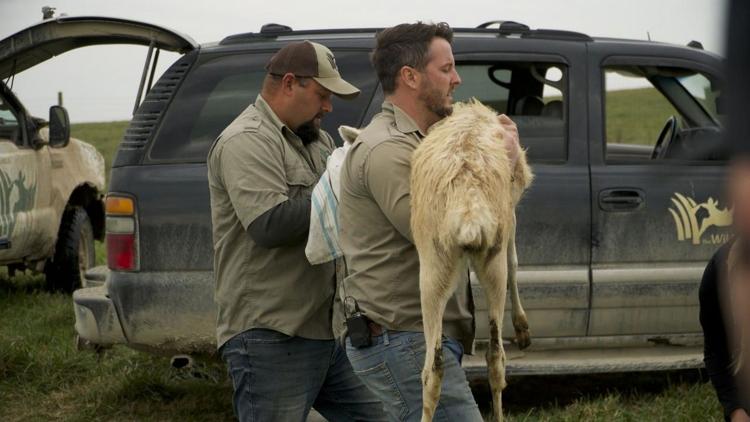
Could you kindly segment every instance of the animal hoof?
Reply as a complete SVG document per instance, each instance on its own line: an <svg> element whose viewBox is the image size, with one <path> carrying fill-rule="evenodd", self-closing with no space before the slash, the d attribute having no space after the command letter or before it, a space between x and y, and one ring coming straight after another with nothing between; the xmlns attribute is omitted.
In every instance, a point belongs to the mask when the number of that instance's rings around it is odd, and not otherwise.
<svg viewBox="0 0 750 422"><path fill-rule="evenodd" d="M520 331L516 330L516 341L518 345L521 350L525 349L531 345L531 339L530 334L528 330L524 330Z"/></svg>

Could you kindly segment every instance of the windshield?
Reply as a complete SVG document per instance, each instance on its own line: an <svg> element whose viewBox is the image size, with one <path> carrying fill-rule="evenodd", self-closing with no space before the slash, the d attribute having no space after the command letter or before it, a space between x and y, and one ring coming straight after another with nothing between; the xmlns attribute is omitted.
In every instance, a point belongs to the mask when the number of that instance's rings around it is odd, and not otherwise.
<svg viewBox="0 0 750 422"><path fill-rule="evenodd" d="M706 76L700 73L694 73L694 74L677 78L678 81L714 120L723 124L724 122L723 115L720 114L717 107L717 100L720 95L720 91L716 85L709 80Z"/></svg>

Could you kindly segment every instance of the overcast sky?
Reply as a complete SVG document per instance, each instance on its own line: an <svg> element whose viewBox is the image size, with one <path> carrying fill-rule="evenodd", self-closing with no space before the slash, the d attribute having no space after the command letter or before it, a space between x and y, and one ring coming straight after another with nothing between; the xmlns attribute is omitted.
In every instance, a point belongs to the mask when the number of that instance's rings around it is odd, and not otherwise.
<svg viewBox="0 0 750 422"><path fill-rule="evenodd" d="M425 1L383 0L362 1L348 0L286 1L218 0L211 1L169 0L0 0L1 39L41 20L41 7L51 6L71 16L111 16L140 20L168 27L188 35L200 43L217 41L230 34L258 31L263 24L271 22L286 24L295 29L381 27L418 20L447 22L454 27L473 27L488 20L515 20L536 28L549 28L579 31L594 36L646 39L649 33L652 40L683 44L699 39L707 50L725 54L726 0L514 0L510 1L442 0ZM46 118L49 105L56 103L57 92L62 91L72 122L125 120L130 118L147 49L140 46L98 46L72 51L41 64L16 76L13 89L34 115ZM179 56L174 54L161 54L158 75Z"/></svg>

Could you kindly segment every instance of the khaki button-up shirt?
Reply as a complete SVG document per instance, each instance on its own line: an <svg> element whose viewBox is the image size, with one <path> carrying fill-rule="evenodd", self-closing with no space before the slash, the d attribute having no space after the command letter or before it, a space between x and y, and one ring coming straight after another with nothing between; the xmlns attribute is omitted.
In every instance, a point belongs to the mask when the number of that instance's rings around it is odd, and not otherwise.
<svg viewBox="0 0 750 422"><path fill-rule="evenodd" d="M215 300L218 308L217 323L217 338L219 347L235 335L252 328L269 328L286 334L312 339L333 339L331 316L335 284L333 263L311 266L304 255L305 243L269 249L257 245L246 230L257 217L286 200L308 196L325 168L326 159L334 147L331 137L321 129L320 139L306 145L283 123L259 94L254 104L245 109L219 136L210 150L207 161L213 231L215 290Z"/></svg>
<svg viewBox="0 0 750 422"><path fill-rule="evenodd" d="M382 106L382 110L360 134L348 153L341 170L340 239L348 266L348 275L344 282L344 294L355 299L360 309L368 318L389 329L407 331L423 331L419 287L419 261L410 230L410 188L409 181L411 156L424 135L409 116L387 100ZM468 275L463 273L456 292L449 300L444 317L444 334L462 342L466 351L471 352L474 334L473 306Z"/></svg>

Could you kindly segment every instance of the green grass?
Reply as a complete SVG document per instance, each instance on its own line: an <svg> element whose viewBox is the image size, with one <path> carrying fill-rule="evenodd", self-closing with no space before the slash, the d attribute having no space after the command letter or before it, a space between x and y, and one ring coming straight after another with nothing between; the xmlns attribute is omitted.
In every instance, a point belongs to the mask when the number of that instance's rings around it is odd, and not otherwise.
<svg viewBox="0 0 750 422"><path fill-rule="evenodd" d="M648 145L654 145L667 119L672 115L679 116L673 106L657 91L653 88L624 90L607 92L605 111L607 143L622 143Z"/></svg>
<svg viewBox="0 0 750 422"><path fill-rule="evenodd" d="M168 358L139 352L120 346L98 355L93 352L77 352L74 346L74 321L70 296L45 291L43 277L23 274L9 280L4 270L0 270L0 400L0 421L50 420L154 420L175 421L232 420L231 400L232 388L222 364L214 361L200 363L192 370L170 369ZM506 414L510 421L584 421L698 420L702 421L721 420L721 411L712 388L698 370L641 374L511 378L503 396ZM475 387L475 394L484 413L488 413L488 397L486 386Z"/></svg>
<svg viewBox="0 0 750 422"><path fill-rule="evenodd" d="M76 351L73 343L74 323L70 296L45 291L43 277L20 275L9 281L5 272L0 271L0 414L1 421L50 420L153 420L176 421L232 420L231 398L232 388L221 362L203 362L192 370L170 369L168 358L146 354L118 346L100 355ZM721 420L721 413L713 390L697 370L673 373L512 378L504 394L505 411L509 421L584 421L698 420L702 421ZM480 386L474 391L484 412L488 411L486 388Z"/></svg>
<svg viewBox="0 0 750 422"><path fill-rule="evenodd" d="M683 420L722 421L722 413L714 391L701 371L690 371L577 376L534 377L511 379L504 395L504 405L510 412L510 421L586 421L590 420L647 421L659 420L666 421Z"/></svg>
<svg viewBox="0 0 750 422"><path fill-rule="evenodd" d="M182 421L205 420L228 420L232 419L231 400L231 386L225 375L223 366L215 362L200 365L200 370L177 370L169 368L169 359L137 352L124 347L115 348L99 356L92 352L77 352L74 346L74 320L70 295L45 292L43 276L20 275L9 281L4 271L0 276L0 379L0 421L45 420L169 420Z"/></svg>

